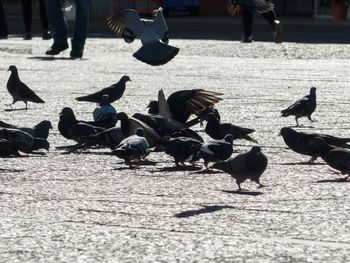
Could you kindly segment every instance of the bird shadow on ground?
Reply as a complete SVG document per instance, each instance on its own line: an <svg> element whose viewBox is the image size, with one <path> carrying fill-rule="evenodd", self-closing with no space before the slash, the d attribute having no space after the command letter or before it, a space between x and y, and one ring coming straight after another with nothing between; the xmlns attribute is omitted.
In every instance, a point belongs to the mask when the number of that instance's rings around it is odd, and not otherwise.
<svg viewBox="0 0 350 263"><path fill-rule="evenodd" d="M178 213L174 215L174 217L179 218L185 218L194 216L207 213L210 213L222 210L223 209L236 209L236 207L230 206L218 206L214 205L212 206L203 206L203 208L194 210L189 210Z"/></svg>
<svg viewBox="0 0 350 263"><path fill-rule="evenodd" d="M218 170L211 170L201 169L201 170L193 172L192 174L214 174L223 173L222 171Z"/></svg>
<svg viewBox="0 0 350 263"><path fill-rule="evenodd" d="M319 180L315 182L317 183L350 183L350 180L345 180L345 178L339 178L337 179L333 179Z"/></svg>
<svg viewBox="0 0 350 263"><path fill-rule="evenodd" d="M40 60L44 61L48 61L63 60L87 60L86 58L82 59L82 58L80 59L68 57L62 57L46 56L34 56L32 57L28 57L28 59Z"/></svg>
<svg viewBox="0 0 350 263"><path fill-rule="evenodd" d="M190 166L171 166L159 168L158 170L162 172L168 172L185 171L197 171L201 169L201 167L192 166L192 165Z"/></svg>
<svg viewBox="0 0 350 263"><path fill-rule="evenodd" d="M130 162L130 164L134 167L131 167L123 162L116 163L116 165L122 165L121 167L117 167L112 169L113 170L118 170L118 171L134 169L141 169L143 165L144 166L154 166L158 163L157 162L146 160L144 160L140 162Z"/></svg>
<svg viewBox="0 0 350 263"><path fill-rule="evenodd" d="M26 170L22 169L4 169L0 168L0 173L16 173L23 172Z"/></svg>
<svg viewBox="0 0 350 263"><path fill-rule="evenodd" d="M5 112L10 112L17 111L28 110L25 108L10 108L8 109L4 109Z"/></svg>
<svg viewBox="0 0 350 263"><path fill-rule="evenodd" d="M225 190L219 190L222 192L231 194L244 195L254 196L258 196L263 194L262 192L250 191L241 191L241 192L237 190L233 191Z"/></svg>
<svg viewBox="0 0 350 263"><path fill-rule="evenodd" d="M317 163L301 162L296 162L294 163L282 163L279 165L306 165L315 166L322 165L322 166L327 164L323 163Z"/></svg>

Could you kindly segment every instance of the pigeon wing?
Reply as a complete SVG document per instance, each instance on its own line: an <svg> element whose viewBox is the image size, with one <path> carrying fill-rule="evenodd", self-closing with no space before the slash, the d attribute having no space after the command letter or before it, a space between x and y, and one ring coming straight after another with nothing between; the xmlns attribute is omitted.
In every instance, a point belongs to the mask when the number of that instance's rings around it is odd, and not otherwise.
<svg viewBox="0 0 350 263"><path fill-rule="evenodd" d="M143 28L144 26L138 14L135 10L131 9L125 9L112 16L108 18L107 19L107 24L111 30L119 36L124 38L127 42L131 43L135 37L136 37L140 38L142 34ZM129 39L130 41L127 40Z"/></svg>
<svg viewBox="0 0 350 263"><path fill-rule="evenodd" d="M170 110L169 105L165 97L165 95L162 89L158 91L158 101L159 115L160 115L166 118L171 119L172 119L172 115Z"/></svg>
<svg viewBox="0 0 350 263"><path fill-rule="evenodd" d="M156 10L155 11L155 17L152 25L154 26L155 30L160 38L161 38L165 37L168 31L168 28L163 15L163 7L162 9L161 7Z"/></svg>
<svg viewBox="0 0 350 263"><path fill-rule="evenodd" d="M19 85L18 94L21 99L21 100L34 102L39 103L44 103L44 101L32 90L25 84L22 82L21 82L17 85Z"/></svg>

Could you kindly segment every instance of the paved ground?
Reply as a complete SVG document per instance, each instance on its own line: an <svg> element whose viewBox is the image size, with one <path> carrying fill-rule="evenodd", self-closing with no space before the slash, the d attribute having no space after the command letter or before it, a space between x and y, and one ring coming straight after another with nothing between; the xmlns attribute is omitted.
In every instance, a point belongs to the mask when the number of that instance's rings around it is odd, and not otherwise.
<svg viewBox="0 0 350 263"><path fill-rule="evenodd" d="M31 126L44 119L50 119L55 125L49 137L52 149L47 154L0 159L0 262L350 262L349 203L349 184L336 182L337 176L330 173L328 167L319 159L316 165L301 165L307 158L291 152L277 134L282 127L294 125L294 118L280 118L280 111L295 100L308 93L311 86L316 86L318 106L314 116L319 122L311 124L306 120L301 120L307 130L345 136L349 136L350 45L285 43L281 45L258 41L252 44L242 44L236 41L174 39L170 43L181 48L179 55L164 67L152 67L135 60L130 54L138 48L139 43L128 45L119 39L89 38L83 60L68 60L68 51L53 60L42 55L51 43L37 38L26 42L17 37L0 41L0 93L2 105L11 101L5 87L9 74L6 70L11 63L18 66L20 77L47 102L43 105L29 104L29 111L5 111L6 107L1 105L0 119L11 123ZM140 169L130 170L107 149L93 150L79 154L66 154L54 147L72 144L64 138L57 131L58 112L65 106L72 106L78 118L90 120L95 106L88 103L77 103L73 98L114 83L127 73L133 81L127 84L125 95L115 105L118 111L129 113L145 112L148 101L155 98L158 90L162 87L166 94L182 89L201 88L222 92L224 100L217 106L223 120L255 129L254 138L258 140L269 160L268 168L260 180L269 187L257 189L254 183L246 182L242 185L247 191L238 195L236 186L228 174L176 169L171 158L158 153L152 153ZM236 141L235 152L246 152L253 145L244 141ZM16 109L24 106L18 103Z"/></svg>

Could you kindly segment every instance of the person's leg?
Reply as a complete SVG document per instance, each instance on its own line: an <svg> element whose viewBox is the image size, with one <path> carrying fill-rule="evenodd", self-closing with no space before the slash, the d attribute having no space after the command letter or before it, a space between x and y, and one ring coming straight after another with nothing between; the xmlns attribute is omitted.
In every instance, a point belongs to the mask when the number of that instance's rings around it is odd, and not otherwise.
<svg viewBox="0 0 350 263"><path fill-rule="evenodd" d="M50 49L45 53L48 55L55 55L68 48L67 37L68 33L68 29L64 16L62 8L61 1L59 0L46 0L46 7L47 15L53 35L54 42Z"/></svg>
<svg viewBox="0 0 350 263"><path fill-rule="evenodd" d="M3 6L2 4L2 0L0 0L0 38L7 38L8 34L8 29L6 19L4 12Z"/></svg>
<svg viewBox="0 0 350 263"><path fill-rule="evenodd" d="M88 29L89 18L89 14L90 0L77 0L75 1L76 5L76 13L74 27L74 33L72 41L72 49L71 56L74 57L82 57L82 53L84 48L86 38Z"/></svg>
<svg viewBox="0 0 350 263"><path fill-rule="evenodd" d="M250 11L246 9L243 8L242 13L242 21L244 34L243 37L242 42L246 42L247 43L252 42L253 39L252 34L252 30L253 18L254 14Z"/></svg>
<svg viewBox="0 0 350 263"><path fill-rule="evenodd" d="M260 14L261 16L267 20L273 32L273 37L275 42L277 43L281 43L283 37L282 26L277 18L276 14L274 10L271 10L271 11L264 13Z"/></svg>
<svg viewBox="0 0 350 263"><path fill-rule="evenodd" d="M49 32L49 24L46 12L46 9L45 0L39 0L39 10L41 22L42 30L42 35L43 39L50 39L51 37L50 33Z"/></svg>
<svg viewBox="0 0 350 263"><path fill-rule="evenodd" d="M25 28L25 32L26 34L24 38L25 40L29 40L32 39L32 17L32 0L22 0L22 11L24 24Z"/></svg>

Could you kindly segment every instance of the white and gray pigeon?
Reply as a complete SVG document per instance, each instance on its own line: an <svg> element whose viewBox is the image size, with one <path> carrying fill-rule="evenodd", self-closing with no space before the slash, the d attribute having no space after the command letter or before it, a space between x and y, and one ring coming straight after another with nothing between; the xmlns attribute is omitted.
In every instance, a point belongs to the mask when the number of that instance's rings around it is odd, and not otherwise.
<svg viewBox="0 0 350 263"><path fill-rule="evenodd" d="M126 165L127 164L132 168L135 166L132 166L130 162L134 160L140 161L140 160L144 158L149 154L148 150L149 146L148 142L144 136L144 129L140 128L136 130L136 134L130 136L121 141L119 145L114 149L112 153L118 157L122 159L124 159Z"/></svg>
<svg viewBox="0 0 350 263"><path fill-rule="evenodd" d="M13 98L13 102L10 104L6 104L6 106L11 106L17 102L18 101L22 101L25 103L26 107L25 109L27 109L27 102L29 101L37 103L44 103L44 101L32 90L24 83L20 80L16 66L12 65L11 65L7 71L11 71L11 74L9 78L7 83L7 87L8 91Z"/></svg>
<svg viewBox="0 0 350 263"><path fill-rule="evenodd" d="M164 64L168 62L178 54L179 48L168 45L168 29L163 14L163 10L160 6L155 12L154 20L145 19L141 19L136 11L132 9L125 9L112 16L107 19L107 23L111 30L119 36L124 38L127 43L132 43L136 37L142 41L142 47L132 55L137 59L145 63L155 66Z"/></svg>

